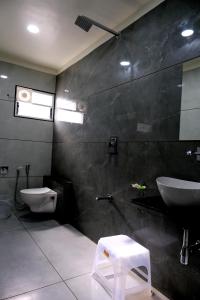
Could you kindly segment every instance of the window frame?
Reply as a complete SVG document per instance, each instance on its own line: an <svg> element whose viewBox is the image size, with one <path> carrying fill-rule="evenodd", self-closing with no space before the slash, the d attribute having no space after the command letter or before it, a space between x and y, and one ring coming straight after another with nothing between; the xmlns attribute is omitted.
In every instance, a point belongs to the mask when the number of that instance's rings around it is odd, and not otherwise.
<svg viewBox="0 0 200 300"><path fill-rule="evenodd" d="M20 85L15 85L15 93L14 106L14 110L13 115L14 117L28 119L37 120L49 122L54 122L55 116L55 107L56 93L54 93L42 90L36 89L33 88ZM52 110L52 119L46 120L48 119L38 118L31 117L25 116L21 116L16 114L16 103L20 101L18 100L17 99L17 88L19 87L27 89L30 89L34 91L42 93L49 94L53 96L53 104L51 108ZM44 106L46 105L38 104L31 104L34 105L40 106ZM47 106L45 107L49 107L51 106Z"/></svg>

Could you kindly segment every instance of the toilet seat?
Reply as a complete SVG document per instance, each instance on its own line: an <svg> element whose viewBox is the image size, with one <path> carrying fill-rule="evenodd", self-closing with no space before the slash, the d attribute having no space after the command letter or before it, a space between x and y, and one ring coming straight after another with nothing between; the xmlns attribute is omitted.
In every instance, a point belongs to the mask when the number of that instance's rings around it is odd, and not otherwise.
<svg viewBox="0 0 200 300"><path fill-rule="evenodd" d="M27 194L34 194L32 195L37 194L35 195L50 193L48 192L52 192L52 190L47 187L42 187L44 188L38 188L24 189L19 192Z"/></svg>

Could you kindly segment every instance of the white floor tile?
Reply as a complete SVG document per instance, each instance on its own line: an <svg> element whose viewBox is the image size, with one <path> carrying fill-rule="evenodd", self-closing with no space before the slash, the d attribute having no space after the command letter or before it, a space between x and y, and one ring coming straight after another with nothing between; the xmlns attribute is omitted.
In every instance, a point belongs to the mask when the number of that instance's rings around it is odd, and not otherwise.
<svg viewBox="0 0 200 300"><path fill-rule="evenodd" d="M0 299L2 299L24 293L28 291L61 281L61 279L37 246L25 230L19 230L9 231L0 234L0 240Z"/></svg>
<svg viewBox="0 0 200 300"><path fill-rule="evenodd" d="M111 297L99 283L89 274L86 275L77 277L66 281L67 284L74 294L78 299L79 300L111 300ZM160 300L164 299L166 300L166 298L161 298L155 295L150 296L145 293L139 293L141 294L130 295L126 296L126 300Z"/></svg>
<svg viewBox="0 0 200 300"><path fill-rule="evenodd" d="M54 228L60 226L57 221L53 220L48 220L31 217L29 212L29 214L25 215L26 216L21 216L19 219L27 230L33 229L44 230L48 228Z"/></svg>
<svg viewBox="0 0 200 300"><path fill-rule="evenodd" d="M9 299L16 300L74 300L76 299L68 288L64 283L60 283L53 285L37 290L17 296L18 297L11 298Z"/></svg>
<svg viewBox="0 0 200 300"><path fill-rule="evenodd" d="M94 257L96 248L96 244L69 225L64 225L66 226L62 226L39 231L40 230L31 229L30 232L35 240L56 269L61 276L64 280L83 274L91 272Z"/></svg>
<svg viewBox="0 0 200 300"><path fill-rule="evenodd" d="M111 300L111 298L109 295L96 280L92 278L90 274L87 274L89 275L80 276L73 279L69 280L66 281L67 284L79 300Z"/></svg>
<svg viewBox="0 0 200 300"><path fill-rule="evenodd" d="M23 229L23 227L16 217L12 214L9 218L5 219L0 219L0 233L12 230L19 229Z"/></svg>
<svg viewBox="0 0 200 300"><path fill-rule="evenodd" d="M55 220L33 220L26 218L20 222L13 215L10 219L0 221L0 300L10 297L14 300L111 300L110 296L95 279L90 276L96 249L96 244L94 243L70 225L60 226ZM156 300L167 299L164 297L153 295L152 297L139 295L126 297L126 300ZM51 265L52 263L60 275L60 277ZM66 280L67 287L61 280ZM48 256L49 262L45 256Z"/></svg>

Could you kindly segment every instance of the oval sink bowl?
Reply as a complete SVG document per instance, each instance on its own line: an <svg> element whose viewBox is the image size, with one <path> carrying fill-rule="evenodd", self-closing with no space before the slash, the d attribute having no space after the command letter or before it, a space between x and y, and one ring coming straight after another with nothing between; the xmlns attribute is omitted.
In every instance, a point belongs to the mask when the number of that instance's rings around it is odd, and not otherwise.
<svg viewBox="0 0 200 300"><path fill-rule="evenodd" d="M170 207L178 207L187 208L185 207L191 208L195 207L200 206L200 184L199 182L195 182L183 180L167 177L158 177L156 180L159 191L166 205Z"/></svg>

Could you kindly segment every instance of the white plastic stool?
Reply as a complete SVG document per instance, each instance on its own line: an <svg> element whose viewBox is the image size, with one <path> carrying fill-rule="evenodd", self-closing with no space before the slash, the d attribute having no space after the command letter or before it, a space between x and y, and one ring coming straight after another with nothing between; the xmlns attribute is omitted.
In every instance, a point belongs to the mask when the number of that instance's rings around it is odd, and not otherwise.
<svg viewBox="0 0 200 300"><path fill-rule="evenodd" d="M146 291L150 296L151 292L151 278L150 255L149 250L125 235L116 235L118 236L105 237L100 239L97 246L95 260L94 262L92 275L107 291L111 295L113 300L124 300L126 295L134 294ZM147 274L137 268L142 266L145 267L147 271ZM137 275L132 271L133 269L143 277L146 281Z"/></svg>

